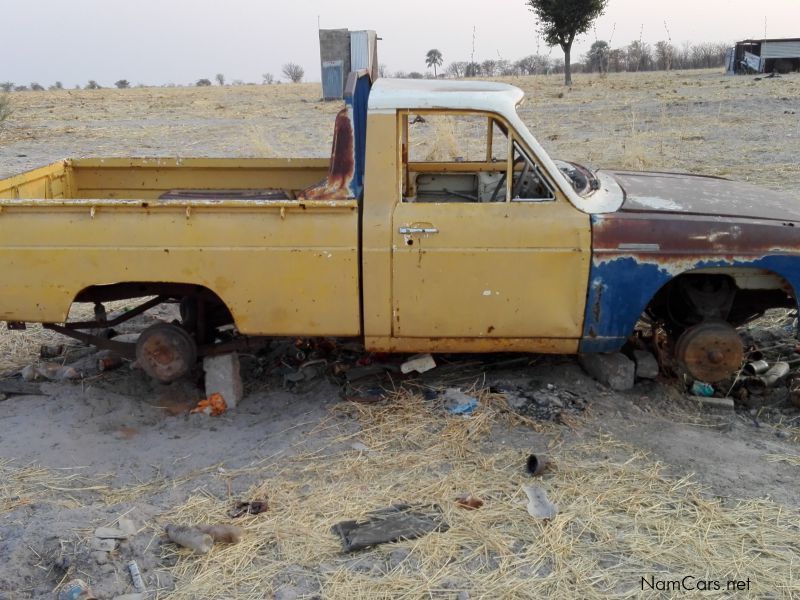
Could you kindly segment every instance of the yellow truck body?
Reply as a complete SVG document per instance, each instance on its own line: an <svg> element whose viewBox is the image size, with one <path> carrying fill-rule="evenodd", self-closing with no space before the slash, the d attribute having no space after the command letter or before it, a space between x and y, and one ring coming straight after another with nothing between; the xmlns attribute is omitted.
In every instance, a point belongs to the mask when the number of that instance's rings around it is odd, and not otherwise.
<svg viewBox="0 0 800 600"><path fill-rule="evenodd" d="M271 159L92 159L68 160L0 181L0 319L12 322L65 323L72 302L154 294L157 285L179 284L209 291L226 306L239 333L254 336L361 336L369 349L404 352L495 351L577 352L583 329L591 255L590 214L575 204L578 196L518 119L515 108L523 95L515 88L496 83L472 90L467 84L378 84L372 89L366 120L366 151L362 147L363 193L347 193L349 180L337 181L343 153L358 156L353 148L352 106L339 117L331 160ZM440 115L473 117L489 127L486 156L477 160L412 160L415 124ZM448 190L449 181L492 182L481 198ZM530 184L534 173L546 197L520 198L517 186ZM260 197L251 190L283 190L283 198Z"/></svg>

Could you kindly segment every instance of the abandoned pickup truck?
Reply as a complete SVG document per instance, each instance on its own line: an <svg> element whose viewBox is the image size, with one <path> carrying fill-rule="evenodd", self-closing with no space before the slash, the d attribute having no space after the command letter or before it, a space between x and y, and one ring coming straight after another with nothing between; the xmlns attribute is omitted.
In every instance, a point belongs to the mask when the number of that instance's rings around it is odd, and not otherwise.
<svg viewBox="0 0 800 600"><path fill-rule="evenodd" d="M504 83L380 80L354 75L348 82L345 106L336 119L331 159L71 159L0 181L0 318L16 328L34 322L137 359L147 373L164 382L182 376L200 357L237 347L238 340L264 336L329 336L361 338L367 349L384 352L481 352L594 353L620 350L643 319L663 331L678 363L703 381L719 381L740 367L744 348L735 328L773 307L796 307L800 276L800 206L779 193L728 180L684 174L596 170L550 159L516 113L524 93ZM104 339L95 333L163 302L180 303L182 323L158 323L145 330L134 345ZM72 303L95 302L95 320L67 323ZM120 316L106 315L104 302L141 297L138 307Z"/></svg>

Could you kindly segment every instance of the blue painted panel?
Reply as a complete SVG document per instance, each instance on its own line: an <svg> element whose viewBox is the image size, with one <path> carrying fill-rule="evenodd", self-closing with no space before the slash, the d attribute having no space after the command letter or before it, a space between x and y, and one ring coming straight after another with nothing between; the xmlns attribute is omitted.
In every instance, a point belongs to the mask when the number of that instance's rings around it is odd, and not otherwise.
<svg viewBox="0 0 800 600"><path fill-rule="evenodd" d="M590 272L589 287L583 333L580 348L580 352L612 352L620 349L634 330L637 321L658 290L676 276L661 265L647 261L647 254L642 254L636 257L629 256L605 259L601 256L594 255ZM729 267L743 267L769 270L783 277L796 291L800 291L800 256L784 254L775 254L749 260L737 260L700 258L693 264L682 257L687 271L706 268Z"/></svg>
<svg viewBox="0 0 800 600"><path fill-rule="evenodd" d="M355 172L351 185L351 190L356 198L360 198L363 190L365 166L366 144L368 101L371 88L371 79L365 71L358 74L354 72L350 74L350 78L356 78L354 85L348 79L348 92L345 98L347 105L351 107L354 134Z"/></svg>

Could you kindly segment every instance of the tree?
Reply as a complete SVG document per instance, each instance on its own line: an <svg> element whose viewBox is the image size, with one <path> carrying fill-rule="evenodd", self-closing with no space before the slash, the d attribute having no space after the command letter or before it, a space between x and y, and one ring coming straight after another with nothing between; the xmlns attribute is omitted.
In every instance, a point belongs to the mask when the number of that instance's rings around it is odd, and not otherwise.
<svg viewBox="0 0 800 600"><path fill-rule="evenodd" d="M414 79L423 79L424 77L425 76L421 73L417 72L411 72L407 74L407 78Z"/></svg>
<svg viewBox="0 0 800 600"><path fill-rule="evenodd" d="M526 0L526 3L539 21L541 33L544 35L546 43L551 46L559 45L564 52L565 68L565 85L572 85L571 70L571 51L574 40L579 35L588 31L592 24L605 10L608 0Z"/></svg>
<svg viewBox="0 0 800 600"><path fill-rule="evenodd" d="M0 83L0 90L7 93L8 92L12 91L14 88L14 83L12 82L7 81L5 82Z"/></svg>
<svg viewBox="0 0 800 600"><path fill-rule="evenodd" d="M452 77L456 79L462 78L466 69L467 63L462 61L457 61L459 62L450 63L447 68L447 73Z"/></svg>
<svg viewBox="0 0 800 600"><path fill-rule="evenodd" d="M212 84L210 80L206 78L200 78L202 79L198 79L195 85L198 87L204 87L211 86Z"/></svg>
<svg viewBox="0 0 800 600"><path fill-rule="evenodd" d="M223 73L217 73L215 77L216 80L220 86L224 86L225 82L225 78Z"/></svg>
<svg viewBox="0 0 800 600"><path fill-rule="evenodd" d="M432 49L427 52L426 57L426 64L428 68L433 68L434 72L434 77L438 77L437 71L437 67L440 67L443 63L443 57L441 52L437 49Z"/></svg>
<svg viewBox="0 0 800 600"><path fill-rule="evenodd" d="M263 84L268 85L270 85L274 83L274 77L272 73L266 73L262 74Z"/></svg>
<svg viewBox="0 0 800 600"><path fill-rule="evenodd" d="M31 90L36 91L44 91L45 88L43 86L36 82L32 82L30 85Z"/></svg>
<svg viewBox="0 0 800 600"><path fill-rule="evenodd" d="M48 88L51 90L62 90L63 88L63 83L60 81L56 81L56 82Z"/></svg>
<svg viewBox="0 0 800 600"><path fill-rule="evenodd" d="M289 79L293 83L301 83L304 76L304 69L300 65L290 62L282 66L282 71L283 75Z"/></svg>
<svg viewBox="0 0 800 600"><path fill-rule="evenodd" d="M464 72L464 76L468 78L481 76L481 66L476 62L469 62L466 66Z"/></svg>
<svg viewBox="0 0 800 600"><path fill-rule="evenodd" d="M484 76L490 77L494 77L496 73L497 69L497 61L491 59L487 59L482 62L481 66L481 70Z"/></svg>
<svg viewBox="0 0 800 600"><path fill-rule="evenodd" d="M533 75L537 73L546 73L550 65L550 61L547 56L539 55L530 55L518 60L514 65L515 71L521 75Z"/></svg>
<svg viewBox="0 0 800 600"><path fill-rule="evenodd" d="M390 77L389 73L389 69L387 65L383 63L379 64L379 77L381 77L385 78Z"/></svg>
<svg viewBox="0 0 800 600"><path fill-rule="evenodd" d="M496 69L498 73L502 76L513 76L517 74L516 68L509 60L505 59L501 59L497 61Z"/></svg>
<svg viewBox="0 0 800 600"><path fill-rule="evenodd" d="M647 44L638 40L634 40L627 48L628 71L634 72L651 70L652 62L652 55L650 46Z"/></svg>
<svg viewBox="0 0 800 600"><path fill-rule="evenodd" d="M655 54L656 68L660 70L666 70L668 71L672 69L674 53L674 48L670 42L661 40L655 44Z"/></svg>
<svg viewBox="0 0 800 600"><path fill-rule="evenodd" d="M610 48L608 43L602 40L599 40L593 43L585 59L586 65L589 71L592 72L596 71L602 73L607 73L609 66L609 56Z"/></svg>
<svg viewBox="0 0 800 600"><path fill-rule="evenodd" d="M115 82L115 86L119 89L126 89L130 88L130 84L127 80L123 79L122 79Z"/></svg>
<svg viewBox="0 0 800 600"><path fill-rule="evenodd" d="M100 89L101 89L101 86L94 80L89 80L89 81L85 87L85 89L93 90Z"/></svg>

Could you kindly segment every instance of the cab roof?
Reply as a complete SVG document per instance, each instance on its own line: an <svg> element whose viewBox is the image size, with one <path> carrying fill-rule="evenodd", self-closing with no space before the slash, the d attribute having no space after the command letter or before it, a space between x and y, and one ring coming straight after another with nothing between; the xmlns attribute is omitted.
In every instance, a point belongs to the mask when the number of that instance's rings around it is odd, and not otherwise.
<svg viewBox="0 0 800 600"><path fill-rule="evenodd" d="M456 81L379 78L373 85L370 93L369 104L369 111L394 111L400 109L456 109L477 110L501 113L514 112L516 107L524 97L522 90L509 84L481 81Z"/></svg>

